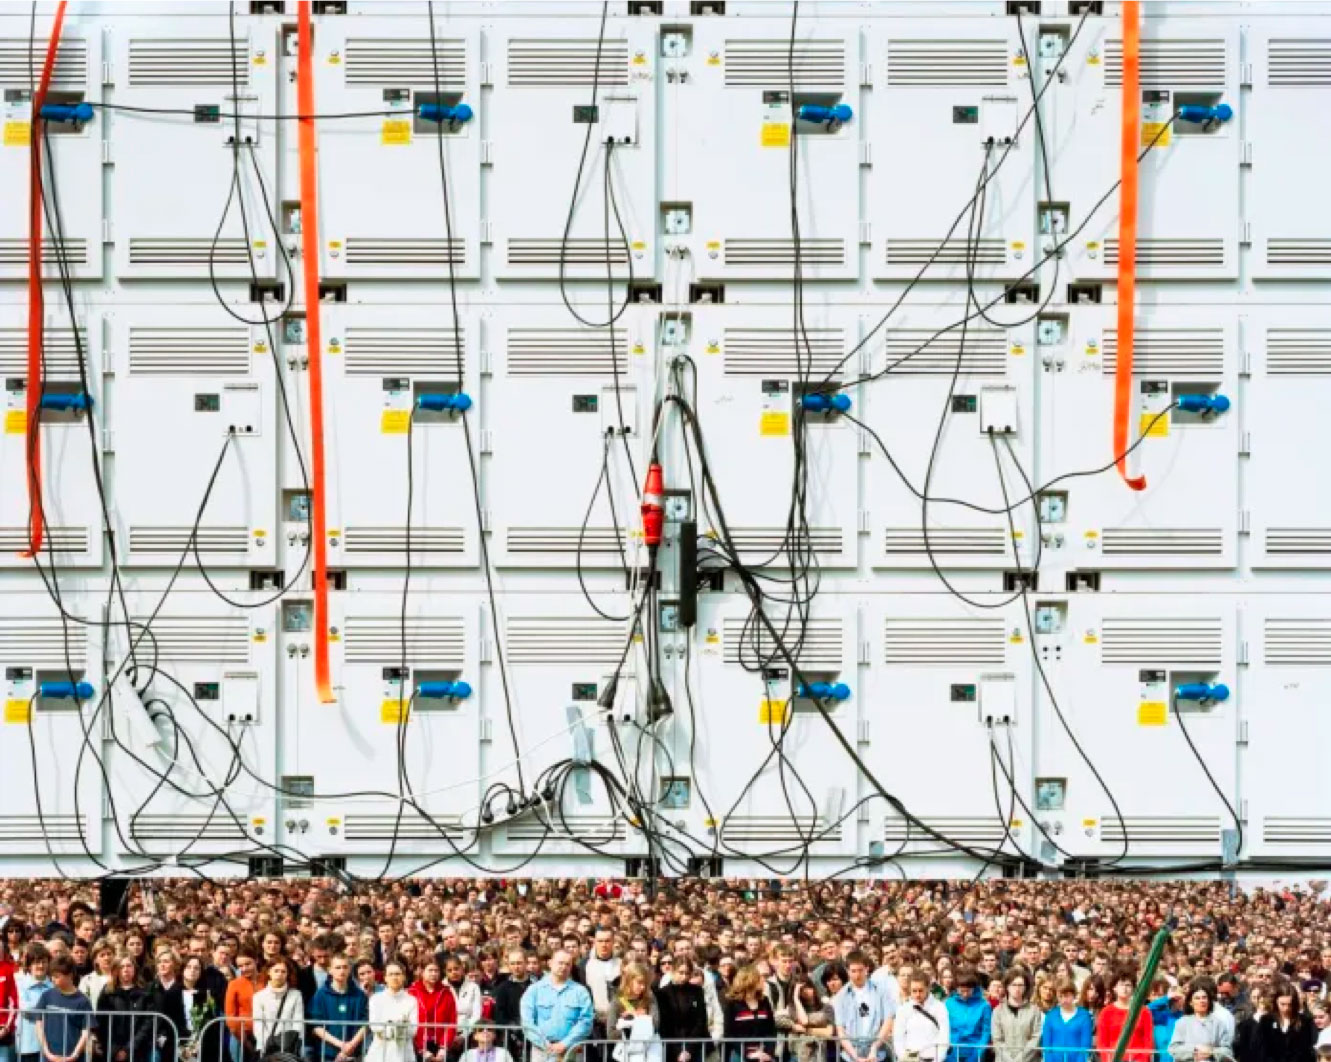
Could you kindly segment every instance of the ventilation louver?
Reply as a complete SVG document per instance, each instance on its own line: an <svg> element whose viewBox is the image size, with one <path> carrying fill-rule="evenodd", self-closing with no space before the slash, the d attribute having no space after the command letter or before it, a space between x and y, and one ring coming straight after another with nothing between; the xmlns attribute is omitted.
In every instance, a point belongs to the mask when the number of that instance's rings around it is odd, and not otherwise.
<svg viewBox="0 0 1331 1062"><path fill-rule="evenodd" d="M344 335L344 371L347 376L389 377L435 377L448 380L456 379L460 360L465 373L466 363L466 334L459 335L452 327L433 327L353 326L346 329Z"/></svg>
<svg viewBox="0 0 1331 1062"><path fill-rule="evenodd" d="M402 267L429 266L447 267L450 263L457 269L466 265L466 242L464 238L400 237L348 236L345 241L345 262L349 266Z"/></svg>
<svg viewBox="0 0 1331 1062"><path fill-rule="evenodd" d="M846 48L843 38L797 40L793 45L786 39L727 39L724 48L725 86L730 87L752 87L788 91L793 76L795 90L816 90L841 93L846 87Z"/></svg>
<svg viewBox="0 0 1331 1062"><path fill-rule="evenodd" d="M1265 552L1269 555L1331 555L1331 527L1271 527L1266 530L1264 540Z"/></svg>
<svg viewBox="0 0 1331 1062"><path fill-rule="evenodd" d="M794 240L783 238L749 238L727 237L724 242L724 264L728 267L770 268L788 270L794 267L796 260ZM799 243L799 262L803 268L844 266L846 258L845 239L829 237L802 237Z"/></svg>
<svg viewBox="0 0 1331 1062"><path fill-rule="evenodd" d="M343 552L346 557L382 553L406 553L409 538L401 526L370 526L349 524L344 530ZM465 531L462 527L412 526L410 536L410 547L413 561L426 560L432 555L462 555L465 548Z"/></svg>
<svg viewBox="0 0 1331 1062"><path fill-rule="evenodd" d="M628 85L628 42L621 39L562 39L548 38L544 39L511 39L508 43L508 86L513 87L537 87L558 88L591 86L594 82L602 88Z"/></svg>
<svg viewBox="0 0 1331 1062"><path fill-rule="evenodd" d="M899 88L963 86L976 87L1002 87L1008 84L1010 59L1008 42L1002 38L987 39L889 39L887 49L887 86Z"/></svg>
<svg viewBox="0 0 1331 1062"><path fill-rule="evenodd" d="M526 556L550 554L566 559L568 565L572 565L578 556L587 557L591 555L612 555L617 559L628 554L631 548L630 529L593 526L584 527L544 527L512 526L506 529L505 543L508 554L516 556Z"/></svg>
<svg viewBox="0 0 1331 1062"><path fill-rule="evenodd" d="M169 616L133 616L135 624L148 625L148 633L144 634L141 625L132 628L136 635L143 634L139 643L144 653L152 653L169 662L200 662L230 664L247 664L250 660L250 624L247 616Z"/></svg>
<svg viewBox="0 0 1331 1062"><path fill-rule="evenodd" d="M929 553L942 557L953 556L987 556L1001 559L1010 555L1009 532L1003 527L938 528L929 527L926 551L926 538L921 526L906 527L888 527L884 529L884 552L886 556L925 556Z"/></svg>
<svg viewBox="0 0 1331 1062"><path fill-rule="evenodd" d="M790 815L763 816L759 815L733 815L722 823L721 840L727 845L758 845L769 851L775 846L802 846L806 843L815 844L839 844L843 838L843 822L829 823L823 816L803 815L794 818Z"/></svg>
<svg viewBox="0 0 1331 1062"><path fill-rule="evenodd" d="M1218 618L1105 617L1100 634L1102 664L1153 664L1162 665L1185 664L1219 668L1223 662L1222 641L1223 624Z"/></svg>
<svg viewBox="0 0 1331 1062"><path fill-rule="evenodd" d="M1323 237L1301 236L1297 237L1267 237L1265 260L1267 265L1275 267L1307 266L1320 267L1331 266L1331 238Z"/></svg>
<svg viewBox="0 0 1331 1062"><path fill-rule="evenodd" d="M403 841L428 842L460 838L463 833L460 816L431 813L430 820L424 819L414 809L406 808L401 815L361 813L346 814L343 825L345 838L348 843L365 843Z"/></svg>
<svg viewBox="0 0 1331 1062"><path fill-rule="evenodd" d="M1006 244L1001 238L983 238L970 241L954 238L944 240L924 238L902 238L892 237L885 240L885 265L921 269L927 266L953 265L964 266L969 262L976 266L1003 266L1006 261Z"/></svg>
<svg viewBox="0 0 1331 1062"><path fill-rule="evenodd" d="M1280 816L1266 816L1263 821L1262 839L1265 844L1297 846L1320 846L1331 845L1331 817L1322 816L1304 817Z"/></svg>
<svg viewBox="0 0 1331 1062"><path fill-rule="evenodd" d="M41 552L43 559L47 552L69 555L86 555L89 547L89 535L87 527L69 526L49 526L45 528ZM21 553L29 551L31 542L29 527L0 527L0 553Z"/></svg>
<svg viewBox="0 0 1331 1062"><path fill-rule="evenodd" d="M604 620L596 616L529 616L508 618L506 625L506 650L509 664L567 664L615 666L623 658L626 642L624 623Z"/></svg>
<svg viewBox="0 0 1331 1062"><path fill-rule="evenodd" d="M215 241L210 237L141 237L131 236L129 240L129 263L133 266L194 267L208 269L210 260L214 267L225 265L243 266L250 262L250 251L244 238L219 238Z"/></svg>
<svg viewBox="0 0 1331 1062"><path fill-rule="evenodd" d="M386 616L346 616L343 627L344 661L348 664L370 664L396 666L405 659L407 666L459 670L464 666L466 642L465 626L462 618L454 616L408 616L404 624L398 615ZM405 625L405 655L403 633Z"/></svg>
<svg viewBox="0 0 1331 1062"><path fill-rule="evenodd" d="M622 841L626 835L626 826L623 820L616 816L582 815L566 813L545 818L537 814L525 816L506 825L505 831L508 842L540 842L546 839L574 838L588 843L604 845L613 841Z"/></svg>
<svg viewBox="0 0 1331 1062"><path fill-rule="evenodd" d="M1224 372L1225 350L1225 333L1223 328L1147 328L1134 329L1133 375L1168 377L1190 376L1218 380ZM1102 338L1103 373L1110 376L1117 372L1117 328L1105 328Z"/></svg>
<svg viewBox="0 0 1331 1062"><path fill-rule="evenodd" d="M751 376L763 378L798 378L802 375L817 382L831 374L836 379L842 375L844 367L841 363L846 353L845 333L841 328L811 328L801 331L797 346L795 330L788 328L726 328L723 337L724 374L728 376Z"/></svg>
<svg viewBox="0 0 1331 1062"><path fill-rule="evenodd" d="M132 375L145 376L181 375L215 377L247 376L250 371L251 342L248 329L244 326L202 327L155 327L133 326L128 330L129 370Z"/></svg>
<svg viewBox="0 0 1331 1062"><path fill-rule="evenodd" d="M45 59L46 43L42 38L33 43L25 36L0 38L0 88L16 88L27 90L41 79ZM59 90L79 90L88 88L88 45L86 39L62 35L56 57L51 88Z"/></svg>
<svg viewBox="0 0 1331 1062"><path fill-rule="evenodd" d="M1188 269L1193 268L1220 269L1226 265L1225 241L1220 237L1207 238L1203 237L1187 238L1145 237L1137 240L1137 265L1143 267ZM1119 239L1111 236L1104 241L1104 261L1107 266L1117 267L1119 258Z"/></svg>
<svg viewBox="0 0 1331 1062"><path fill-rule="evenodd" d="M967 617L945 618L911 617L887 617L884 622L885 651L884 660L887 664L906 665L1002 665L1006 659L1006 631L1004 621L997 617Z"/></svg>
<svg viewBox="0 0 1331 1062"><path fill-rule="evenodd" d="M84 671L87 648L87 626L76 620L63 620L59 617L8 616L0 615L0 664L63 669L71 665L75 671Z"/></svg>
<svg viewBox="0 0 1331 1062"><path fill-rule="evenodd" d="M40 816L16 814L0 815L0 845L32 844L40 846L48 842L65 844L78 843L84 835L82 816L47 812Z"/></svg>
<svg viewBox="0 0 1331 1062"><path fill-rule="evenodd" d="M58 276L61 255L68 266L86 266L88 262L88 242L85 238L66 237L62 242L48 237L41 240L44 272L48 276ZM4 237L0 239L0 267L27 267L29 244L28 238Z"/></svg>
<svg viewBox="0 0 1331 1062"><path fill-rule="evenodd" d="M802 669L818 671L840 671L844 663L844 634L841 620L834 618L811 618L803 624L795 623L785 626L777 619L774 624L786 651L791 653ZM726 617L722 623L724 663L756 666L771 660L774 666L785 666L785 654L778 654L773 639L759 619L745 617Z"/></svg>
<svg viewBox="0 0 1331 1062"><path fill-rule="evenodd" d="M1299 666L1320 666L1331 665L1331 617L1269 618L1264 623L1264 662L1268 665Z"/></svg>
<svg viewBox="0 0 1331 1062"><path fill-rule="evenodd" d="M1002 821L996 819L958 816L920 816L919 820L930 829L956 843L988 850L995 849L1004 842L1007 832ZM906 845L922 844L932 849L941 847L943 843L926 831L924 827L914 824L903 818L893 816L886 818L884 839L890 850Z"/></svg>
<svg viewBox="0 0 1331 1062"><path fill-rule="evenodd" d="M1155 528L1104 528L1101 537L1101 553L1107 557L1221 557L1224 551L1223 532L1218 528L1165 529Z"/></svg>
<svg viewBox="0 0 1331 1062"><path fill-rule="evenodd" d="M129 835L138 841L209 841L244 842L249 838L243 821L238 822L224 809L219 808L215 815L142 814L132 817L129 822Z"/></svg>
<svg viewBox="0 0 1331 1062"><path fill-rule="evenodd" d="M79 379L79 363L74 331L67 327L46 327L43 332L43 365L45 377L49 380ZM27 378L27 328L0 327L0 378ZM85 360L89 359L86 328L80 327L79 334Z"/></svg>
<svg viewBox="0 0 1331 1062"><path fill-rule="evenodd" d="M438 37L432 42L429 38L368 38L354 37L345 41L343 64L345 83L348 87L410 87L433 91L437 84L445 90L459 90L464 87L466 78L466 42L462 39Z"/></svg>
<svg viewBox="0 0 1331 1062"><path fill-rule="evenodd" d="M625 329L570 328L509 328L507 335L507 375L512 376L534 377L553 376L622 376L627 372L628 334Z"/></svg>
<svg viewBox="0 0 1331 1062"><path fill-rule="evenodd" d="M1000 329L967 327L964 340L960 328L941 333L931 329L896 329L887 331L884 338L885 368L893 374L916 375L952 375L958 371L959 360L961 377L1001 377L1005 375L1007 364L1007 335Z"/></svg>
<svg viewBox="0 0 1331 1062"><path fill-rule="evenodd" d="M1268 328L1266 334L1266 372L1270 375L1331 375L1331 328Z"/></svg>
<svg viewBox="0 0 1331 1062"><path fill-rule="evenodd" d="M1272 38L1267 41L1267 85L1274 87L1331 87L1331 39L1303 38Z"/></svg>
<svg viewBox="0 0 1331 1062"><path fill-rule="evenodd" d="M558 266L561 260L568 266L599 266L604 268L608 259L612 266L625 266L628 260L628 252L622 240L587 237L570 237L566 240L559 237L540 238L534 237L513 237L507 241L507 263L512 266Z"/></svg>
<svg viewBox="0 0 1331 1062"><path fill-rule="evenodd" d="M250 84L249 43L241 40L231 41L224 37L188 39L149 38L129 41L129 84L131 88L199 87L210 86L229 89L235 86L244 88Z"/></svg>
<svg viewBox="0 0 1331 1062"><path fill-rule="evenodd" d="M1221 825L1219 818L1208 816L1123 816L1122 820L1111 811L1100 817L1100 835L1103 842L1122 845L1126 837L1130 847L1205 845L1219 848Z"/></svg>
<svg viewBox="0 0 1331 1062"><path fill-rule="evenodd" d="M248 529L242 526L197 526L131 525L129 532L129 549L132 554L168 554L174 557L184 556L186 552L221 557L248 557L250 538Z"/></svg>
<svg viewBox="0 0 1331 1062"><path fill-rule="evenodd" d="M1140 43L1140 81L1142 89L1224 89L1226 84L1226 43L1224 39L1143 39ZM1122 71L1122 38L1110 38L1105 41L1104 56L1104 82L1107 87L1121 87Z"/></svg>
<svg viewBox="0 0 1331 1062"><path fill-rule="evenodd" d="M843 533L840 527L809 527L806 534L802 529L793 536L785 526L759 527L732 526L730 530L733 546L749 562L758 561L777 566L787 563L792 552L800 559L809 553L830 558L840 555L843 548Z"/></svg>

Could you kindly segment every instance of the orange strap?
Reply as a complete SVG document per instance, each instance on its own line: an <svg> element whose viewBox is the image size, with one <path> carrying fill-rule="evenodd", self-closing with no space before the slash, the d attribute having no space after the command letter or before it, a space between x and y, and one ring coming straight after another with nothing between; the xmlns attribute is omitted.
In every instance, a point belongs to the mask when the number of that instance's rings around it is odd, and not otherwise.
<svg viewBox="0 0 1331 1062"><path fill-rule="evenodd" d="M35 97L31 99L28 250L28 320L26 418L26 461L30 518L28 551L24 556L35 556L42 548L44 522L42 492L39 411L44 341L44 303L42 283L42 249L43 219L41 153L42 142L40 113L52 80L66 6L65 0L59 0Z"/></svg>
<svg viewBox="0 0 1331 1062"><path fill-rule="evenodd" d="M1125 0L1123 7L1121 152L1121 177L1117 287L1117 349L1113 435L1113 449L1119 474L1131 489L1138 491L1146 488L1145 477L1128 477L1127 468L1129 422L1133 404L1133 378L1135 279L1139 186L1140 92L1140 0Z"/></svg>
<svg viewBox="0 0 1331 1062"><path fill-rule="evenodd" d="M312 482L311 487L314 611L314 653L316 693L322 704L335 701L330 682L328 634L329 630L324 483L325 474L319 282L319 247L317 217L317 180L311 3L303 0L298 6L298 50L297 95L299 151L302 249L310 393Z"/></svg>

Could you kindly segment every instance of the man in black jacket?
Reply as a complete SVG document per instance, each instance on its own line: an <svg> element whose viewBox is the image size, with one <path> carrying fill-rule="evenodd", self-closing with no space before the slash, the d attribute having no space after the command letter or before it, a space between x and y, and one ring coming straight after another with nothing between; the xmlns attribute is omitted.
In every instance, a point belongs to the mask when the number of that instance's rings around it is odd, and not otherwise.
<svg viewBox="0 0 1331 1062"><path fill-rule="evenodd" d="M528 987L538 979L528 975L527 967L527 954L523 948L511 948L507 953L507 976L502 975L493 990L494 1007L492 1016L494 1025L500 1027L502 1044L514 1059L524 1057L524 1037L515 1030L522 1025L520 1002Z"/></svg>
<svg viewBox="0 0 1331 1062"><path fill-rule="evenodd" d="M175 1062L179 1043L184 1039L188 1028L188 1020L185 1012L178 960L174 952L164 951L158 955L156 963L157 977L150 989L153 1011L167 1019L156 1035L159 1053L159 1062Z"/></svg>

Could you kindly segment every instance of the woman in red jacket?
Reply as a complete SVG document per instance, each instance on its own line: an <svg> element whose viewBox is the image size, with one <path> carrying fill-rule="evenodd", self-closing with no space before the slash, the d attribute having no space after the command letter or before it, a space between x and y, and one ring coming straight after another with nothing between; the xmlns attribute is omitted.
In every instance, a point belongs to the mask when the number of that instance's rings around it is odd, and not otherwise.
<svg viewBox="0 0 1331 1062"><path fill-rule="evenodd" d="M1112 989L1113 997L1100 1013L1096 1022L1094 1046L1101 1061L1112 1059L1129 1014L1131 1001L1136 985L1135 971L1125 967L1113 975ZM1125 1062L1151 1062L1154 1049L1153 1023L1149 1009L1141 1007L1127 1043L1124 1058Z"/></svg>
<svg viewBox="0 0 1331 1062"><path fill-rule="evenodd" d="M415 1039L415 1047L421 1062L445 1062L448 1049L456 1036L457 1026L457 1012L454 994L442 981L441 968L436 959L432 957L426 959L420 970L419 979L409 987L409 994L418 1001L420 1012L418 1029Z"/></svg>

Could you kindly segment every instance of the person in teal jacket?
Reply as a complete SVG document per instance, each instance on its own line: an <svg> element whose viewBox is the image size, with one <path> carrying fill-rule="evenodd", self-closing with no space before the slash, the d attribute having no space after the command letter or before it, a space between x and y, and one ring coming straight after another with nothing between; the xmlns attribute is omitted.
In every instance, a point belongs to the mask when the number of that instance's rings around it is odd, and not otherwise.
<svg viewBox="0 0 1331 1062"><path fill-rule="evenodd" d="M1077 1005L1077 988L1073 981L1064 979L1058 982L1055 993L1060 1004L1045 1015L1041 1033L1040 1046L1045 1062L1089 1062L1094 1040L1094 1021L1089 1012Z"/></svg>
<svg viewBox="0 0 1331 1062"><path fill-rule="evenodd" d="M948 1015L952 1044L945 1062L980 1062L990 1042L991 1028L991 1007L979 990L977 977L973 970L965 969L957 974L953 994L946 999L944 1004Z"/></svg>
<svg viewBox="0 0 1331 1062"><path fill-rule="evenodd" d="M1156 1051L1161 1057L1168 1055L1175 1025L1184 1015L1184 990L1180 987L1171 985L1163 979L1158 979L1153 985L1153 997L1147 1005L1152 1017L1154 1042Z"/></svg>

